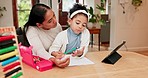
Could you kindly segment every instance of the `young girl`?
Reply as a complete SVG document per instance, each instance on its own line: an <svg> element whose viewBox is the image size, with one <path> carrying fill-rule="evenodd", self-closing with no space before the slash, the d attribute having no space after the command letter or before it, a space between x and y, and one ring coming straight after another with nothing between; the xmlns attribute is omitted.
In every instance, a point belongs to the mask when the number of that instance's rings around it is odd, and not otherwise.
<svg viewBox="0 0 148 78"><path fill-rule="evenodd" d="M70 27L67 29L59 33L56 37L52 45L49 50L49 51L53 56L57 57L59 56L60 58L62 54L59 52L55 52L57 51L61 51L65 54L72 54L73 58L74 56L83 57L84 57L88 50L88 47L90 38L90 34L87 28L86 28L89 18L89 17L86 7L80 4L76 4L73 6L74 7L70 9L68 23Z"/></svg>

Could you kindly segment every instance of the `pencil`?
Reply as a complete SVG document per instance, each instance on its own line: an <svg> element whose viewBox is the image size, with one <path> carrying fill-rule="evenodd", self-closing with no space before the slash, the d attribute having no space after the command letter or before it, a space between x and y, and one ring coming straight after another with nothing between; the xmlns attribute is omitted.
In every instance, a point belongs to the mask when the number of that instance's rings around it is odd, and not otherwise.
<svg viewBox="0 0 148 78"><path fill-rule="evenodd" d="M11 46L6 48L0 49L0 54L3 54L14 50L18 47L16 46Z"/></svg>
<svg viewBox="0 0 148 78"><path fill-rule="evenodd" d="M13 74L14 73L19 71L20 69L21 71L21 67L19 67L15 69L6 73L5 75L4 73L5 77L7 77Z"/></svg>
<svg viewBox="0 0 148 78"><path fill-rule="evenodd" d="M23 74L24 73L20 72L15 75L10 78L17 78L23 75Z"/></svg>
<svg viewBox="0 0 148 78"><path fill-rule="evenodd" d="M8 36L1 36L0 38L0 42L13 39L14 38L16 37L14 35L10 35Z"/></svg>
<svg viewBox="0 0 148 78"><path fill-rule="evenodd" d="M72 48L72 49L65 52L64 54L68 54L71 53L77 49L78 48Z"/></svg>
<svg viewBox="0 0 148 78"><path fill-rule="evenodd" d="M0 47L0 49L5 48L11 46L13 46L14 42L15 43L17 42L14 40L9 40L1 42Z"/></svg>
<svg viewBox="0 0 148 78"><path fill-rule="evenodd" d="M15 51L1 55L0 56L0 60L3 60L13 56L18 54L18 53L15 49Z"/></svg>
<svg viewBox="0 0 148 78"><path fill-rule="evenodd" d="M2 62L1 65L4 66L15 61L19 59L19 58L20 57L17 56L13 57L9 59Z"/></svg>
<svg viewBox="0 0 148 78"><path fill-rule="evenodd" d="M3 68L3 72L4 72L17 66L20 65L20 62L16 62Z"/></svg>

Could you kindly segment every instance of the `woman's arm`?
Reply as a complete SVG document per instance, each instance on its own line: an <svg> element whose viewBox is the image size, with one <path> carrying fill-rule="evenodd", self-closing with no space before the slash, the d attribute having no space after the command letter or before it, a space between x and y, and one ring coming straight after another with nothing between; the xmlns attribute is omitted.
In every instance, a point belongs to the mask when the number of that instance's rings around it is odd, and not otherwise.
<svg viewBox="0 0 148 78"><path fill-rule="evenodd" d="M33 54L34 54L41 57L45 59L48 59L53 56L49 56L51 55L46 51L44 46L43 46L42 42L37 33L37 30L32 28L33 29L28 30L26 35L28 40L31 46L32 44L33 48ZM43 37L43 39L44 39L44 38ZM47 44L48 44L48 43L47 42Z"/></svg>
<svg viewBox="0 0 148 78"><path fill-rule="evenodd" d="M52 57L48 60L50 60L57 66L61 68L67 67L68 66L70 62L70 58L67 58L63 60L61 60L57 58Z"/></svg>

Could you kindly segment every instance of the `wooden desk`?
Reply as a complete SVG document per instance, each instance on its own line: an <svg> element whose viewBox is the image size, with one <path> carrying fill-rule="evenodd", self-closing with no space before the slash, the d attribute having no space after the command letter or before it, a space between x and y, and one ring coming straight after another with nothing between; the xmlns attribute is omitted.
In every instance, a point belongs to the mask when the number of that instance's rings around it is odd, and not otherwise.
<svg viewBox="0 0 148 78"><path fill-rule="evenodd" d="M101 29L99 28L88 28L89 31L91 35L91 47L93 47L93 34L98 34L98 49L100 52L100 33Z"/></svg>
<svg viewBox="0 0 148 78"><path fill-rule="evenodd" d="M148 57L143 55L138 54L133 52L118 52L121 56L122 54L122 58L119 59L114 65L110 64L106 64L101 62L104 57L105 57L110 53L106 51L101 51L103 52L90 52L85 56L87 57L96 64L89 65L75 66L71 67L67 67L63 69L62 68L54 67L53 69L42 72L40 72L23 63L24 76L26 76L23 78L147 78L148 76Z"/></svg>

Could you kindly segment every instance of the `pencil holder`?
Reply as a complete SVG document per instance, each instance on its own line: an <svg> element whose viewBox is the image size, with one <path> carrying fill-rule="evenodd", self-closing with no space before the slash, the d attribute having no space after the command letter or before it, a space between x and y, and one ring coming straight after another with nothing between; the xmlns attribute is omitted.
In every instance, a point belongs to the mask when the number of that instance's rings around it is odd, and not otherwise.
<svg viewBox="0 0 148 78"><path fill-rule="evenodd" d="M22 61L28 65L42 72L43 71L47 70L52 69L52 65L53 65L52 61L48 60L46 60L38 56L34 56L32 53L32 49L33 47L32 46L28 47L21 45L21 42L19 45L20 53L21 57L22 55Z"/></svg>

